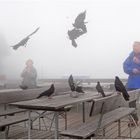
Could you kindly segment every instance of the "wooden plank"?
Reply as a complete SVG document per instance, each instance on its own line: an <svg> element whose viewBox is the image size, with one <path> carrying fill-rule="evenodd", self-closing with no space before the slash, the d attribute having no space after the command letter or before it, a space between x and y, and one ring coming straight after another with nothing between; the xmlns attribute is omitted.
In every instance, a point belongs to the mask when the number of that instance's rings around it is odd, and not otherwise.
<svg viewBox="0 0 140 140"><path fill-rule="evenodd" d="M18 123L25 121L29 120L28 119L28 116L27 115L24 115L20 116L12 116L5 119L0 120L0 127L7 126Z"/></svg>
<svg viewBox="0 0 140 140"><path fill-rule="evenodd" d="M34 99L42 92L46 90L46 89L44 86L43 88L29 89L25 90L17 89L12 89L0 90L0 104L6 104L14 102L27 100Z"/></svg>
<svg viewBox="0 0 140 140"><path fill-rule="evenodd" d="M52 102L45 99L45 98L43 99L44 98L40 99L42 103L42 101L45 103L43 103L45 107L47 104L49 102L50 102L49 105L50 103L53 107L55 104L56 103L52 103ZM61 101L62 103L62 100L58 100L56 101ZM78 101L79 104L81 101ZM65 99L67 99L66 97ZM54 99L53 101L55 101ZM47 102L45 101L49 101ZM95 97L95 96L94 95L94 97ZM74 98L73 97L73 99L74 99ZM74 102L75 102L75 101L74 100ZM40 104L40 103L39 102L39 104ZM64 105L64 104L63 103L63 105ZM32 107L32 106L31 105L31 107Z"/></svg>
<svg viewBox="0 0 140 140"><path fill-rule="evenodd" d="M102 105L103 102L104 104L103 113L105 113L112 110L117 108L121 106L121 102L122 102L121 98L123 98L119 95L117 94L113 94L115 95L105 97L103 98L95 99L93 100L94 104L93 111L90 111L93 113L89 115L95 115L100 113Z"/></svg>
<svg viewBox="0 0 140 140"><path fill-rule="evenodd" d="M72 127L72 128L65 131L62 131L60 134L62 135L76 137L85 138L91 135L97 130L99 120L99 116L98 118L94 119L94 121L85 123L83 124L77 125ZM134 111L136 109L130 108L125 108L121 107L123 108L119 108L105 114L103 116L101 124L101 128L103 128L108 125L128 115Z"/></svg>
<svg viewBox="0 0 140 140"><path fill-rule="evenodd" d="M28 110L16 108L12 108L14 109L11 109L0 111L0 116L13 115L11 114L19 113L27 111Z"/></svg>
<svg viewBox="0 0 140 140"><path fill-rule="evenodd" d="M40 132L38 129L37 131L38 127L38 120L34 122L34 127L32 127L36 130L31 130L31 138L34 139L54 139L54 132L52 131L46 131L46 129L44 129L43 124ZM10 130L9 133L8 138L13 139L27 139L27 128L24 128L22 123L20 127L18 123L18 125L12 125ZM94 139L98 138L101 139L108 139L112 138L113 139L117 137L118 131L117 132L118 126L115 124L117 123L110 124L112 125L107 126L106 131L106 136L96 136L92 138ZM74 125L81 123L81 114L73 109L69 112L68 113L68 128L72 127ZM132 133L133 138L140 138L139 135L140 130L139 127L137 128L134 127ZM130 132L127 126L127 123L122 123L122 135L126 136L125 134ZM60 126L59 124L60 130L64 130L64 126L63 119L60 120ZM87 115L86 117L87 121L86 122L94 120L95 116L93 117L88 117L88 114L85 115ZM63 136L61 136L60 139L69 139L69 137ZM50 123L49 122L49 120L45 119L46 124ZM125 132L124 130L126 130L126 133ZM121 119L124 120L126 119ZM102 135L102 130L101 133Z"/></svg>
<svg viewBox="0 0 140 140"><path fill-rule="evenodd" d="M87 92L89 93L81 94L80 94L78 98L73 98L68 95L66 95L56 96L51 99L46 98L46 97L38 99L31 100L27 101L23 101L14 103L11 103L11 105L20 107L24 108L28 109L26 108L32 109L30 108L34 109L38 109L42 110L45 109L43 110L52 109L56 109L56 110L65 106L78 103L83 102L85 102L91 100L95 98L101 98L97 95L96 95L92 92Z"/></svg>

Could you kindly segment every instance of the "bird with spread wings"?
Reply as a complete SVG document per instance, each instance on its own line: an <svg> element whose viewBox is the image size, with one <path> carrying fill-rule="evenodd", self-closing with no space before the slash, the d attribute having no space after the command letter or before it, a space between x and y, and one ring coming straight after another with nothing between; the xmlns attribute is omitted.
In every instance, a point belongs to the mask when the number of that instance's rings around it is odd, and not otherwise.
<svg viewBox="0 0 140 140"><path fill-rule="evenodd" d="M86 25L84 25L88 22L84 22L84 21L86 17L86 9L85 11L81 13L76 17L75 21L72 25L77 29L81 29L82 31L86 33L87 32Z"/></svg>
<svg viewBox="0 0 140 140"><path fill-rule="evenodd" d="M84 93L83 88L83 87L78 85L78 83L75 83L75 82L72 75L70 75L68 79L68 83L72 92L76 91L76 92L80 93Z"/></svg>
<svg viewBox="0 0 140 140"><path fill-rule="evenodd" d="M16 50L21 46L22 46L26 47L27 45L27 43L30 38L30 36L31 36L36 33L39 29L40 28L39 26L36 30L27 36L18 43L16 45L10 46L15 50Z"/></svg>
<svg viewBox="0 0 140 140"><path fill-rule="evenodd" d="M75 40L76 39L87 32L87 29L85 24L88 23L84 21L86 17L86 11L85 11L81 13L76 17L76 18L74 23L72 24L74 28L72 30L68 30L68 33L67 31L70 40L72 41L72 45L75 47L77 47L77 44Z"/></svg>

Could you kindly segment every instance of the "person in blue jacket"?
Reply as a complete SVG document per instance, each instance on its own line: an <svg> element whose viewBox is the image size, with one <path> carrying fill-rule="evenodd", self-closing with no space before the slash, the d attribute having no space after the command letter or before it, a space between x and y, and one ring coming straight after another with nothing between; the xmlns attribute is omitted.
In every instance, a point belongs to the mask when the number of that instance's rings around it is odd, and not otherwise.
<svg viewBox="0 0 140 140"><path fill-rule="evenodd" d="M124 62L123 65L124 72L129 75L127 83L127 89L128 91L135 90L139 88L140 88L140 42L134 42L133 46L133 50ZM136 101L131 101L133 102L129 102L129 107L135 107L136 109ZM138 118L136 113L132 114L132 115L136 123L138 124ZM130 125L134 125L133 123Z"/></svg>

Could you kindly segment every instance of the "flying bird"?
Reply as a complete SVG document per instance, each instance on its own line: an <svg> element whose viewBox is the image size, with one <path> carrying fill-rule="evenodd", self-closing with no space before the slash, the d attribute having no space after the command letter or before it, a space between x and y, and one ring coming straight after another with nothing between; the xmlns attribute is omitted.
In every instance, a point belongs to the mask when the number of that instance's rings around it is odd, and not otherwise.
<svg viewBox="0 0 140 140"><path fill-rule="evenodd" d="M115 78L115 87L116 91L121 92L123 96L126 101L129 101L129 97L130 97L125 87L122 82L117 75Z"/></svg>
<svg viewBox="0 0 140 140"><path fill-rule="evenodd" d="M39 26L36 30L23 39L18 43L15 45L10 47L13 47L14 50L16 50L21 46L22 46L26 47L27 45L27 43L30 38L30 36L31 36L36 33L39 29L40 28Z"/></svg>
<svg viewBox="0 0 140 140"><path fill-rule="evenodd" d="M41 93L37 98L39 98L43 96L47 96L50 100L51 98L51 97L55 90L54 84L51 84L50 88L47 90Z"/></svg>
<svg viewBox="0 0 140 140"><path fill-rule="evenodd" d="M80 93L84 93L82 86L79 86L75 83L72 75L71 74L68 80L69 85L72 92L76 91L76 92Z"/></svg>
<svg viewBox="0 0 140 140"><path fill-rule="evenodd" d="M96 86L96 90L97 90L99 94L100 92L102 96L105 97L106 96L102 87L100 84L100 82L98 81Z"/></svg>
<svg viewBox="0 0 140 140"><path fill-rule="evenodd" d="M81 29L82 31L86 33L87 32L86 25L84 25L88 22L84 22L84 21L86 17L86 9L85 11L81 13L76 17L75 21L72 25L77 29Z"/></svg>
<svg viewBox="0 0 140 140"><path fill-rule="evenodd" d="M81 30L75 28L71 30L68 30L68 34L69 38L72 42L72 45L75 47L77 47L77 44L75 40L76 39L83 34L85 33Z"/></svg>
<svg viewBox="0 0 140 140"><path fill-rule="evenodd" d="M72 45L75 47L77 47L77 44L75 40L76 39L87 32L87 29L85 24L88 22L84 22L86 15L86 11L85 11L81 13L76 17L76 18L74 23L72 24L74 28L72 30L68 30L68 34L69 38L72 42Z"/></svg>

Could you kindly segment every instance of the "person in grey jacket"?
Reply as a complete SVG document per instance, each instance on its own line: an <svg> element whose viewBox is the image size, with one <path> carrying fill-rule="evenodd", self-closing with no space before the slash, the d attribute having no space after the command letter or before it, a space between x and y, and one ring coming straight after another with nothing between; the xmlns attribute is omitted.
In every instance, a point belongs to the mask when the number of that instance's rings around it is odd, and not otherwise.
<svg viewBox="0 0 140 140"><path fill-rule="evenodd" d="M37 76L37 72L33 65L33 61L30 59L29 58L26 62L26 66L24 70L22 71L21 76L23 78L22 83L23 84L19 86L23 89L32 88L33 88L37 87L36 82Z"/></svg>

